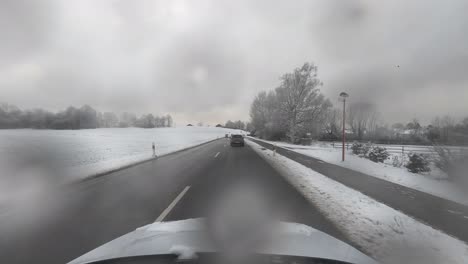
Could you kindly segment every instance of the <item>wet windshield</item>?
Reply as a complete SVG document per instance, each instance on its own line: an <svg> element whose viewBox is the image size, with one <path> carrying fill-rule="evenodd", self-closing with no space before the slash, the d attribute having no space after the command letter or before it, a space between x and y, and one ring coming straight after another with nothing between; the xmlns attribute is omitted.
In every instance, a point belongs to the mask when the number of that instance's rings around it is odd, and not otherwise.
<svg viewBox="0 0 468 264"><path fill-rule="evenodd" d="M171 254L171 249L188 246L227 254L244 255L267 252L287 256L329 259L359 263L468 264L468 0L401 0L274 0L96 0L1 0L0 13L0 263L86 263L90 256L134 255ZM187 236L201 231L210 242L204 249L200 240ZM113 245L106 244L127 234L131 235ZM292 223L283 229L271 228L279 223ZM202 227L195 219L206 219Z"/></svg>

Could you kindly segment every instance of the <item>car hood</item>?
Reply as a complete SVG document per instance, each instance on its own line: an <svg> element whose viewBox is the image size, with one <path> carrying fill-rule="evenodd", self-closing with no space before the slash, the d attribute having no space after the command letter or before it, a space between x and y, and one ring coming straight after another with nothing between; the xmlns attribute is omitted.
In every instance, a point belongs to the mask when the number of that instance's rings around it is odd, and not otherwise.
<svg viewBox="0 0 468 264"><path fill-rule="evenodd" d="M134 231L109 242L70 262L70 264L80 264L93 262L101 260L125 257L166 254L179 254L189 255L198 252L219 252L218 248L209 234L205 219L198 218L169 222L158 222L141 227ZM256 249L252 249L252 253L283 255L332 259L352 263L373 264L377 262L349 245L333 237L306 225L294 223L279 222L275 225L274 234L267 243Z"/></svg>

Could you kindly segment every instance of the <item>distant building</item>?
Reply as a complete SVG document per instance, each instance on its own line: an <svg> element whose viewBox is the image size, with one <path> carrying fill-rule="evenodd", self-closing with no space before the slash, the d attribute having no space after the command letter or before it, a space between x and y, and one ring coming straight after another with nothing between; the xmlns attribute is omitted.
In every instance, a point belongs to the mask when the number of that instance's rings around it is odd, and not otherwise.
<svg viewBox="0 0 468 264"><path fill-rule="evenodd" d="M423 129L394 129L394 134L397 138L404 139L409 139L415 136L420 136L424 135L425 130Z"/></svg>

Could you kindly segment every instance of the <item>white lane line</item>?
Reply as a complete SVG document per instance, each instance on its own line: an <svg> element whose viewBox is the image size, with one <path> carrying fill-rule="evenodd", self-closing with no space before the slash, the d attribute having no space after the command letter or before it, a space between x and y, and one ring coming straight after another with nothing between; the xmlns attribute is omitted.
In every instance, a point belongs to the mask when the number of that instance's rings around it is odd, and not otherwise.
<svg viewBox="0 0 468 264"><path fill-rule="evenodd" d="M169 205L158 217L155 221L156 222L162 222L164 219L176 205L182 198L185 194L190 188L190 186L186 186L182 191Z"/></svg>
<svg viewBox="0 0 468 264"><path fill-rule="evenodd" d="M316 161L319 163L325 163L322 161Z"/></svg>
<svg viewBox="0 0 468 264"><path fill-rule="evenodd" d="M458 215L461 215L463 213L461 212L447 209L449 210L446 210L450 213Z"/></svg>
<svg viewBox="0 0 468 264"><path fill-rule="evenodd" d="M217 152L214 157L215 158L217 158L220 153L221 152Z"/></svg>

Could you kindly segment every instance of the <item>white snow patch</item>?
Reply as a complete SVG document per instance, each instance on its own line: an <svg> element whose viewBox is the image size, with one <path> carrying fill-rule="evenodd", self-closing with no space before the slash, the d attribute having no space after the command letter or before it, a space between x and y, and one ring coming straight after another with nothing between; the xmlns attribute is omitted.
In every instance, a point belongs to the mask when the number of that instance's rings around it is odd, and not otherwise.
<svg viewBox="0 0 468 264"><path fill-rule="evenodd" d="M238 130L210 127L176 127L174 128L156 128L152 129L132 128L109 128L74 130L50 130L14 129L0 130L0 207L12 197L18 198L27 196L41 190L45 187L74 181L127 166L135 163L153 158L152 147L152 141L156 146L156 155L162 155L203 143L218 138L224 137L226 133L240 132Z"/></svg>
<svg viewBox="0 0 468 264"><path fill-rule="evenodd" d="M283 175L311 202L318 206L320 210L344 232L351 240L376 259L384 263L413 263L417 264L438 263L465 263L468 258L468 246L463 242L431 227L421 223L404 214L374 200L367 196L314 171L298 163L279 155L274 156L271 150L264 150L257 144L247 140L248 144L260 155Z"/></svg>
<svg viewBox="0 0 468 264"><path fill-rule="evenodd" d="M353 155L350 150L346 152L346 160L342 163L341 150L330 147L329 144L323 144L317 143L310 146L301 146L280 142L274 142L262 140L268 143L287 148L292 151L322 160L326 162L364 173L368 175L398 184L434 195L446 199L463 204L468 205L468 193L457 185L449 181L445 180L446 176L442 171L434 167L431 168L431 172L424 175L409 172L405 167L395 167L391 165L391 159L387 159L386 163L376 163L364 158Z"/></svg>

